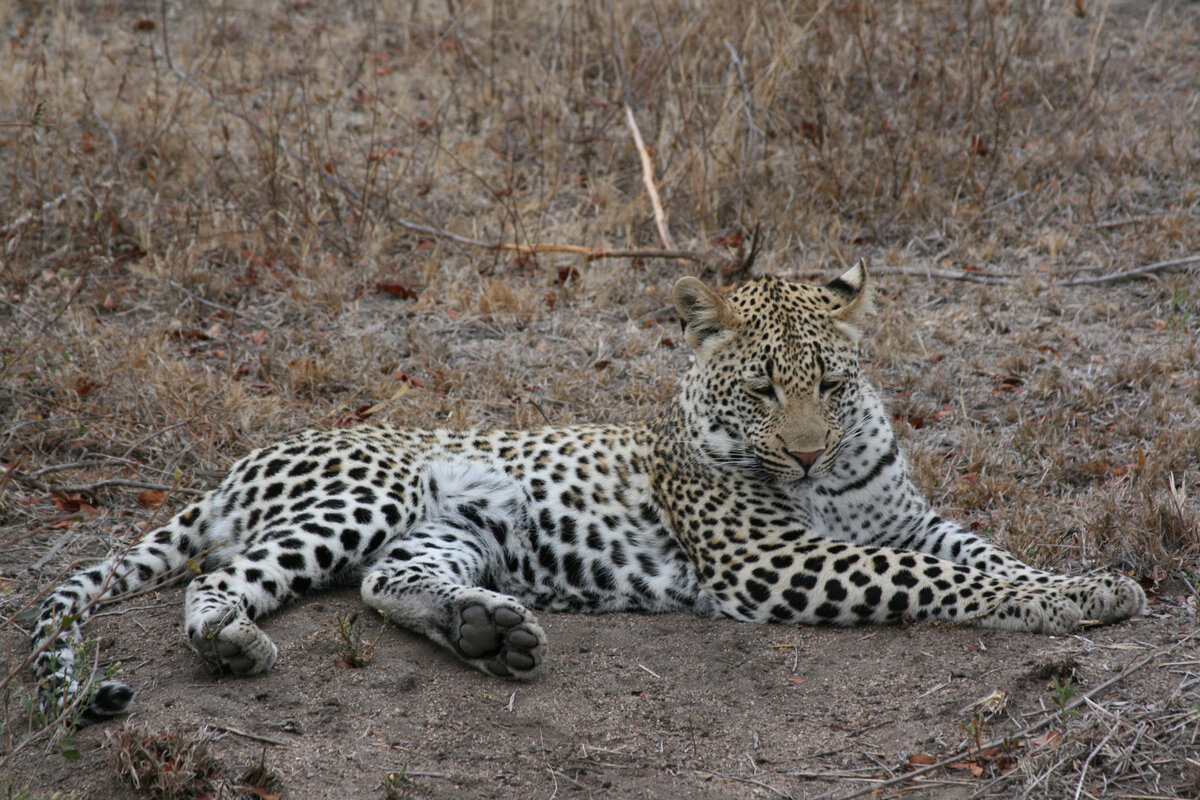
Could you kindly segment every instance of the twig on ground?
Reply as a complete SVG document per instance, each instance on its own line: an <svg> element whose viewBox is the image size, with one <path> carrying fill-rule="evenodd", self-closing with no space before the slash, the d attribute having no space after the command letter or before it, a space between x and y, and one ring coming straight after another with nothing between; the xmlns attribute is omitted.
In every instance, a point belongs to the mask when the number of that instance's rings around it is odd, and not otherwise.
<svg viewBox="0 0 1200 800"><path fill-rule="evenodd" d="M29 476L18 476L17 481L31 485L42 491L56 493L60 492L68 494L79 493L89 493L101 488L112 487L123 487L168 492L175 492L194 495L201 495L206 494L208 490L195 489L174 485L170 485L123 479L104 479L90 483L71 485L62 485L50 484L33 478Z"/></svg>
<svg viewBox="0 0 1200 800"><path fill-rule="evenodd" d="M676 250L674 242L667 227L665 214L660 197L655 184L652 160L643 140L631 106L627 99L624 106L627 120L641 161L643 182L652 207L656 225L661 239L668 250Z"/></svg>
<svg viewBox="0 0 1200 800"><path fill-rule="evenodd" d="M1088 285L1117 282L1138 277L1160 271L1164 271L1200 263L1200 255L1194 255L1182 258L1156 262L1145 266L1121 272L1092 276L1085 276L1068 279L1058 282L1063 286Z"/></svg>
<svg viewBox="0 0 1200 800"><path fill-rule="evenodd" d="M641 164L643 183L651 204L656 225L660 238L667 250L676 250L675 244L667 226L666 215L655 183L653 163L643 139L633 111L632 102L627 80L623 52L613 6L610 0L608 4L619 80L625 114Z"/></svg>
<svg viewBox="0 0 1200 800"><path fill-rule="evenodd" d="M276 746L285 747L290 744L284 741L243 731L232 726L218 725L213 729L265 744Z"/></svg>
<svg viewBox="0 0 1200 800"><path fill-rule="evenodd" d="M757 786L768 790L778 796L794 800L794 795L786 791L778 789L761 781L702 768L699 768L697 771L731 781L744 783Z"/></svg>
<svg viewBox="0 0 1200 800"><path fill-rule="evenodd" d="M684 250L650 249L619 249L591 248L583 246L546 243L504 243L494 248L501 251L514 251L521 254L548 253L566 253L582 255L586 261L610 258L669 258L700 263L712 261L715 254L705 254Z"/></svg>
<svg viewBox="0 0 1200 800"><path fill-rule="evenodd" d="M1019 276L1014 273L981 273L963 270L947 270L919 267L887 266L878 266L871 269L874 274L899 274L930 278L936 278L992 285L1007 285ZM1056 285L1065 286L1092 285L1117 282L1139 277L1161 271L1165 271L1200 263L1200 254L1182 258L1156 262L1134 269L1120 272L1089 276L1080 276L1055 281Z"/></svg>
<svg viewBox="0 0 1200 800"><path fill-rule="evenodd" d="M1012 273L978 273L969 271L947 270L918 267L876 266L869 269L874 274L899 274L930 278L935 278L993 285L1007 285L1017 276Z"/></svg>

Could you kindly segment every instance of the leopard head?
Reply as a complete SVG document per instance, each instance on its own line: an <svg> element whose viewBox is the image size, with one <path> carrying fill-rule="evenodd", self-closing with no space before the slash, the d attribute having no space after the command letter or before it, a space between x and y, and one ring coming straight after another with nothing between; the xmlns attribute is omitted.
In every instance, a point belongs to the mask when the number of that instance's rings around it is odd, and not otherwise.
<svg viewBox="0 0 1200 800"><path fill-rule="evenodd" d="M694 277L678 280L672 293L695 361L682 380L677 397L698 451L715 467L764 473L784 485L826 474L836 458L845 433L854 423L854 406L859 394L860 369L858 360L859 322L872 310L871 293L863 261L824 286L807 285L768 275L743 284L722 298Z"/></svg>

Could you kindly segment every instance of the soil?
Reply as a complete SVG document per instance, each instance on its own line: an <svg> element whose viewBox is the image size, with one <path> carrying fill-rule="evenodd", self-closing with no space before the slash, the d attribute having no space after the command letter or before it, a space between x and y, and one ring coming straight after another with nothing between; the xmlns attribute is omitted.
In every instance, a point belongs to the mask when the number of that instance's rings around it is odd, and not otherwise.
<svg viewBox="0 0 1200 800"><path fill-rule="evenodd" d="M381 634L368 667L350 669L340 662L333 621L364 608L350 589L322 593L267 621L264 627L280 648L280 663L266 676L242 679L213 675L185 645L180 623L182 588L173 588L109 608L91 623L105 654L124 663L123 676L139 692L129 721L156 730L206 730L214 733L213 751L231 782L262 763L277 775L268 792L294 799L384 797L384 776L397 774L396 797L842 797L902 771L913 756L943 758L969 745L974 702L1000 691L1009 699L1004 711L987 723L982 739L1011 734L1054 712L1052 680L1072 676L1085 691L1195 630L1195 604L1182 595L1159 595L1146 616L1073 636L1049 637L938 625L845 630L751 625L679 614L585 616L542 613L553 653L540 679L530 683L506 683L469 670L432 644L391 625ZM80 761L68 762L55 749L26 757L9 778L45 790L113 800L141 797L112 769L104 738L120 721L79 730ZM1200 659L1200 641L1193 639L1134 672L1094 700L1132 706L1169 695L1179 681L1169 665ZM967 798L984 786L1000 766L966 757L959 767L926 779L919 797ZM1062 731L1072 723L1057 718L1050 728ZM978 778L969 771L974 764L987 771ZM373 619L363 638L375 638ZM1013 789L1001 781L997 797Z"/></svg>

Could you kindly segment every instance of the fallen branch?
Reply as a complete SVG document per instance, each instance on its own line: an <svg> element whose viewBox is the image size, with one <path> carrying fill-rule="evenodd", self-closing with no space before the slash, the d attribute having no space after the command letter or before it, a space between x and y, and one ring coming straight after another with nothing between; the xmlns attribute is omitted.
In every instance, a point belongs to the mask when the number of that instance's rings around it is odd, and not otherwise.
<svg viewBox="0 0 1200 800"><path fill-rule="evenodd" d="M501 251L512 251L521 254L548 253L567 253L581 255L588 261L606 258L670 258L700 263L711 262L719 254L713 253L706 254L684 250L638 249L617 249L591 248L583 246L546 243L503 243L494 248Z"/></svg>
<svg viewBox="0 0 1200 800"><path fill-rule="evenodd" d="M1089 285L1116 282L1142 276L1155 272L1168 270L1193 264L1200 263L1200 255L1193 255L1183 258L1156 262L1145 266L1121 272L1092 276L1077 277L1058 282L1060 286Z"/></svg>
<svg viewBox="0 0 1200 800"><path fill-rule="evenodd" d="M174 492L195 495L201 495L206 494L208 490L202 490L179 486L124 479L104 479L89 483L72 485L62 485L50 484L34 478L18 474L15 479L19 482L27 484L42 491L54 493L79 494L91 493L97 489L111 487L120 487L159 491L167 493Z"/></svg>
<svg viewBox="0 0 1200 800"><path fill-rule="evenodd" d="M213 727L219 731L231 734L264 744L283 747L289 746L288 742L260 735L247 732L231 726L218 725Z"/></svg>
<svg viewBox="0 0 1200 800"><path fill-rule="evenodd" d="M657 229L665 247L670 250L674 250L675 246L666 224L665 213L654 180L654 172L651 158L643 140L631 106L627 99L624 106L628 123L641 161L643 182L652 206Z"/></svg>
<svg viewBox="0 0 1200 800"><path fill-rule="evenodd" d="M707 769L701 768L696 771L727 780L756 786L767 790L780 797L786 798L788 800L794 800L794 795L786 791L774 787L764 782L758 780L715 771Z"/></svg>
<svg viewBox="0 0 1200 800"><path fill-rule="evenodd" d="M657 229L661 240L667 250L676 250L674 242L666 223L666 215L655 183L652 159L645 144L635 117L625 69L624 56L612 2L609 0L608 7L612 30L614 50L623 103L627 121L641 162L643 183L651 204Z"/></svg>
<svg viewBox="0 0 1200 800"><path fill-rule="evenodd" d="M869 268L872 274L899 274L930 278L935 278L993 285L1005 285L1011 283L1017 276L1011 273L979 273L971 271L946 270L918 267L877 266Z"/></svg>
<svg viewBox="0 0 1200 800"><path fill-rule="evenodd" d="M1020 276L1015 273L982 273L964 270L947 270L917 267L887 266L878 266L871 269L873 274L900 274L920 277L944 279L991 285L1007 285ZM1174 269L1200 263L1200 254L1176 259L1157 262L1126 271L1090 276L1080 276L1054 281L1056 285L1067 287L1083 285L1094 285L1118 282L1144 276L1152 273Z"/></svg>

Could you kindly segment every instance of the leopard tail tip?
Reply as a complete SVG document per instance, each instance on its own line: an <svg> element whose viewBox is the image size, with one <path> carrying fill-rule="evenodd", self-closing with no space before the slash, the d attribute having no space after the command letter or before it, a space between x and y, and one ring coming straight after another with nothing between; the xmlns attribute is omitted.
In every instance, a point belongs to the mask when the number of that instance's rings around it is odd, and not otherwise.
<svg viewBox="0 0 1200 800"><path fill-rule="evenodd" d="M84 719L90 722L97 722L128 713L131 708L135 694L131 686L119 681L103 681L99 686L88 708L84 713Z"/></svg>

